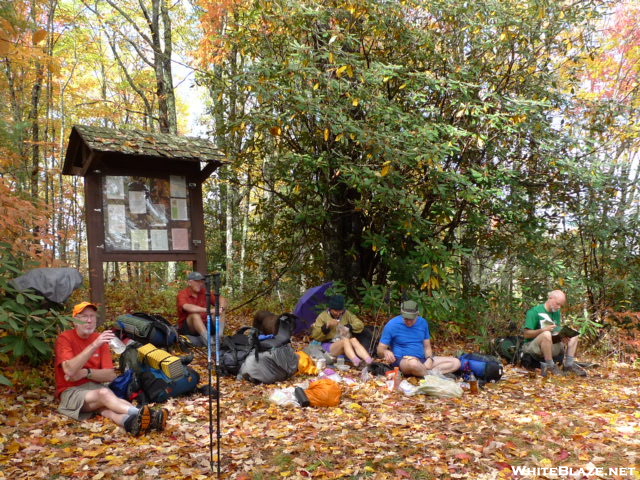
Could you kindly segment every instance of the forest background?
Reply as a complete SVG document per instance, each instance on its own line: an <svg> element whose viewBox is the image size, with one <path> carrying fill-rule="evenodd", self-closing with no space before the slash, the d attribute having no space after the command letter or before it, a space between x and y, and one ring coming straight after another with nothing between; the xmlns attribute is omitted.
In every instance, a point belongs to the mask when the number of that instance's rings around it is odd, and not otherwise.
<svg viewBox="0 0 640 480"><path fill-rule="evenodd" d="M640 310L638 122L640 59L639 1L596 1L492 0L476 3L457 0L395 1L375 0L167 1L1 0L0 5L0 249L0 294L1 366L25 359L35 364L50 357L53 337L69 320L36 295L16 293L6 282L32 266L71 266L87 273L82 180L60 174L71 126L79 124L205 136L216 143L228 162L204 186L209 267L224 270L224 293L238 313L257 309L290 310L305 288L333 279L358 314L377 321L397 311L401 298L415 298L441 337L472 337L480 346L520 325L527 307L544 300L547 290L562 288L570 300L565 316L603 353L634 351L638 318L609 313ZM175 318L175 291L183 285L187 264L107 264L107 320L130 310L154 311Z"/></svg>

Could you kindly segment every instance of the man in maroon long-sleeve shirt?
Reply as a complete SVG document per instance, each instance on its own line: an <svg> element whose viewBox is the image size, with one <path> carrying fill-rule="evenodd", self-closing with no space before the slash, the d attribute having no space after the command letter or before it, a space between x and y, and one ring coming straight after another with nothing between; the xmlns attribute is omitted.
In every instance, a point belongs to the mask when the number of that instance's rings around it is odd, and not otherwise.
<svg viewBox="0 0 640 480"><path fill-rule="evenodd" d="M188 276L188 286L179 292L177 297L178 327L180 333L188 335L201 336L206 346L207 336L207 318L205 277L198 272L191 272ZM220 296L220 336L224 331L224 315L227 305L227 298ZM212 293L211 298L211 312L213 321L215 311L215 297ZM215 331L215 324L212 323L212 335Z"/></svg>

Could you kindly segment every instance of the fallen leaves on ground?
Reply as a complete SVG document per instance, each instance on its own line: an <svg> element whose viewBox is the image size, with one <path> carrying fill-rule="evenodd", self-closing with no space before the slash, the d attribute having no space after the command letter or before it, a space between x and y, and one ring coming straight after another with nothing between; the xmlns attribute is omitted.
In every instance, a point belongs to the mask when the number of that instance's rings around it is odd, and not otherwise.
<svg viewBox="0 0 640 480"><path fill-rule="evenodd" d="M617 478L608 474L608 467L638 467L640 447L639 371L628 366L614 363L590 371L590 378L567 377L529 378L525 371L508 366L503 381L487 385L479 395L466 395L459 399L440 399L421 395L410 397L387 391L382 379L355 383L344 388L341 404L334 408L283 408L268 403L268 396L274 389L295 385L311 377L296 377L277 385L257 385L229 378L221 378L220 421L221 478L256 479L310 478L441 479L447 478L514 479L513 466L539 467L602 468L605 474L588 478ZM209 399L198 395L170 400L166 405L172 413L166 432L130 437L105 417L77 423L57 414L52 385L38 388L2 388L0 408L0 478L76 478L80 479L141 478L200 479L216 478L216 403L213 399L213 471L210 462ZM207 383L206 355L200 354L193 363ZM351 369L344 375L359 380L359 372Z"/></svg>

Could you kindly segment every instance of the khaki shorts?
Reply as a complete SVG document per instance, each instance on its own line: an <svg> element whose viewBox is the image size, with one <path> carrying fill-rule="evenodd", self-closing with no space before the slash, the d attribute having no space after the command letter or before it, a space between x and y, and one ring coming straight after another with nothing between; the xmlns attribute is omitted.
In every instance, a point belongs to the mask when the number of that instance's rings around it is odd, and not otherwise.
<svg viewBox="0 0 640 480"><path fill-rule="evenodd" d="M539 342L541 336L539 335L531 341L525 344L523 348L523 352L530 354L537 358L539 360L545 360L541 350ZM563 344L561 341L560 343L552 344L552 356L557 357L563 350Z"/></svg>
<svg viewBox="0 0 640 480"><path fill-rule="evenodd" d="M90 391L106 387L102 383L88 382L79 386L69 388L62 393L60 399L60 403L57 411L75 420L85 420L94 416L96 412L82 412L81 410L84 405L86 394Z"/></svg>

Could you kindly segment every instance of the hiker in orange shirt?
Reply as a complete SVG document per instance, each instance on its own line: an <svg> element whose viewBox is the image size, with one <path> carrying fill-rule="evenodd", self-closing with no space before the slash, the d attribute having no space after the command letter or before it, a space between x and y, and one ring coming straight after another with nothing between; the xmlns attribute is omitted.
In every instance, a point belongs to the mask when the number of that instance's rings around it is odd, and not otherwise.
<svg viewBox="0 0 640 480"><path fill-rule="evenodd" d="M146 405L141 408L136 407L126 400L119 398L104 384L115 379L116 375L108 343L116 336L110 329L100 333L96 332L97 320L97 306L89 302L82 302L74 307L72 316L77 320L75 328L63 332L58 336L55 346L55 367L56 397L60 399L58 411L76 420L85 420L98 413L103 416L109 418L132 435L136 436L151 429L164 430L168 415L167 409L151 409Z"/></svg>

